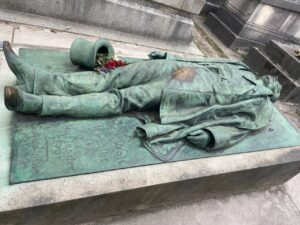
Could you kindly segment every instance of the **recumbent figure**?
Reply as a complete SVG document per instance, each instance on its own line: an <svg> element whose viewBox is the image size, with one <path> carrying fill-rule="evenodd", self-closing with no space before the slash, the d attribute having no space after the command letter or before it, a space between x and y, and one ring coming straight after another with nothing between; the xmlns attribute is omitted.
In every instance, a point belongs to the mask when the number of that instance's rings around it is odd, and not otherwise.
<svg viewBox="0 0 300 225"><path fill-rule="evenodd" d="M131 111L143 111L153 108L158 109L159 121L153 122L149 121L144 125L137 128L136 132L138 136L153 143L162 143L183 140L201 149L211 150L228 147L242 140L251 131L267 126L272 115L273 109L272 103L278 100L282 88L275 77L267 75L258 80L244 63L234 60L201 58L203 59L187 59L173 56L166 53L152 53L149 60L135 62L104 73L93 71L70 73L51 73L32 66L16 55L8 42L4 42L3 48L8 65L17 78L19 86L15 87L5 86L5 104L8 109L17 112L42 116L102 117L122 114Z"/></svg>

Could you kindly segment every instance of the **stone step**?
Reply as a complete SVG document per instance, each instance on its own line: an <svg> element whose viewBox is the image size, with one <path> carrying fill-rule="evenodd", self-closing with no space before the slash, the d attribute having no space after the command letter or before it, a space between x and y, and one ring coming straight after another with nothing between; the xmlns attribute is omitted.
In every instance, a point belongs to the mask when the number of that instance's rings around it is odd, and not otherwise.
<svg viewBox="0 0 300 225"><path fill-rule="evenodd" d="M300 45L290 44L286 44L275 41L271 41L266 47L264 50L270 59L274 62L278 64L287 71L291 78L296 80L300 79L300 61L299 59L295 57L295 53L293 52L297 49L300 49Z"/></svg>
<svg viewBox="0 0 300 225"><path fill-rule="evenodd" d="M232 49L247 49L251 47L252 46L265 46L260 43L255 41L243 38L235 33L232 29L223 22L216 14L212 13L210 13L205 21L205 23L211 30L224 44Z"/></svg>
<svg viewBox="0 0 300 225"><path fill-rule="evenodd" d="M212 26L224 26L222 25L216 25L220 21L228 27L229 27L231 31L240 36L244 41L248 41L250 43L242 42L238 44L245 44L239 48L246 48L253 46L261 47L268 43L271 40L276 40L299 44L299 35L297 32L299 29L299 12L297 11L300 7L300 3L295 3L295 9L285 8L285 1L276 1L279 2L283 2L280 8L276 6L272 6L273 1L269 0L266 4L262 1L248 1L245 0L241 1L228 1L217 11L216 16L219 20L214 19L214 23L211 22L211 29L217 30ZM224 27L223 31L228 33L229 31ZM219 37L225 44L224 38ZM265 19L264 15L268 15ZM213 32L218 34L218 31ZM212 17L207 19L212 19Z"/></svg>
<svg viewBox="0 0 300 225"><path fill-rule="evenodd" d="M216 15L219 19L231 29L235 34L240 34L238 33L242 30L245 23L245 22L241 20L242 19L238 17L231 12L227 9L223 6L217 11Z"/></svg>
<svg viewBox="0 0 300 225"><path fill-rule="evenodd" d="M166 5L170 7L184 11L190 13L195 14L199 14L204 5L206 1L207 0L187 0L189 1L183 0L151 0L151 1L160 3L161 4Z"/></svg>
<svg viewBox="0 0 300 225"><path fill-rule="evenodd" d="M88 0L84 1L78 0L73 1L61 0L52 1L44 0L25 0L2 0L0 3L0 8L56 18L83 24L91 25L123 32L165 40L186 43L190 43L192 40L192 34L193 22L190 18L172 13L170 10L165 10L162 8L155 8L148 4L146 5L127 0L107 0L103 1L97 0Z"/></svg>
<svg viewBox="0 0 300 225"><path fill-rule="evenodd" d="M289 75L280 65L276 64L261 50L255 47L253 47L249 52L249 54L245 57L244 62L254 71L260 76L264 75L268 75L268 74L276 76L282 86L281 96L280 99L284 101L287 101L296 103L300 103L300 85L299 81L292 79Z"/></svg>

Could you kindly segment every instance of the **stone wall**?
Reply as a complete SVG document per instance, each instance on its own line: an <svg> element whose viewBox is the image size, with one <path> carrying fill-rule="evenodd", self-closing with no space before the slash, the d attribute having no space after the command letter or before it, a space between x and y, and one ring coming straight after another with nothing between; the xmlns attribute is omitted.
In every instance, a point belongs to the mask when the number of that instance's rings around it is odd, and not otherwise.
<svg viewBox="0 0 300 225"><path fill-rule="evenodd" d="M34 14L66 20L70 21L104 28L144 36L170 41L186 43L190 43L192 39L192 35L193 21L188 17L188 13L150 1L122 0L57 0L53 1L45 0L0 0L0 8Z"/></svg>

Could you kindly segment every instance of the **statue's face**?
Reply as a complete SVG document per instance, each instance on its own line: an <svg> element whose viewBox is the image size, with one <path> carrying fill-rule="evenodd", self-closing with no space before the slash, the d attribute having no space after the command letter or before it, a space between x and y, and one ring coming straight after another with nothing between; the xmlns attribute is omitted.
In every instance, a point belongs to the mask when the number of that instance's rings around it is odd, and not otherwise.
<svg viewBox="0 0 300 225"><path fill-rule="evenodd" d="M271 75L266 75L261 78L261 79L263 82L264 86L268 88L273 92L273 96L270 97L270 98L272 102L276 102L279 98L280 94L280 92L282 88L276 77Z"/></svg>

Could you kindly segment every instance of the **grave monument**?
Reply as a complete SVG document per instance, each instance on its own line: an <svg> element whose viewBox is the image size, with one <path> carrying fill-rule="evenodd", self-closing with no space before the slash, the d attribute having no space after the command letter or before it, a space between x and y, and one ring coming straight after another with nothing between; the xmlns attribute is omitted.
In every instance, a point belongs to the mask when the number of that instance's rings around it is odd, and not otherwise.
<svg viewBox="0 0 300 225"><path fill-rule="evenodd" d="M215 35L225 44L231 48L235 49L240 48L248 48L252 46L262 47L271 40L273 40L298 44L300 43L300 2L296 0L227 0L224 4L215 14L211 12L205 22Z"/></svg>
<svg viewBox="0 0 300 225"><path fill-rule="evenodd" d="M69 73L50 72L31 65L16 55L7 41L2 44L7 63L17 79L18 87L6 86L4 90L5 104L9 110L27 114L34 114L42 116L65 116L87 118L100 118L112 116L118 116L128 112L143 112L147 110L153 110L154 120L138 116L146 124L137 126L136 135L143 139L144 146L157 157L165 161L169 160L154 153L153 148L157 147L164 148L164 144L176 144L177 151L185 142L197 148L210 151L221 148L225 149L241 141L252 132L266 127L273 113L272 103L276 102L280 96L281 86L275 78L269 75L257 80L244 64L235 60L221 59L187 59L161 52L153 52L149 54L149 60L142 60L135 62L114 60L114 49L108 41L99 39L94 43L78 38L72 44L70 51L70 58L73 63L91 70L83 72ZM175 155L171 149L168 154ZM15 142L16 147L20 144Z"/></svg>
<svg viewBox="0 0 300 225"><path fill-rule="evenodd" d="M8 43L4 43L4 50L11 70L18 78L17 88L7 88L2 98L6 98L6 106L12 110L22 112L11 116L11 141L0 143L5 154L0 160L11 163L11 170L1 170L10 174L10 184L3 185L6 181L0 180L0 221L4 224L68 224L92 222L106 217L119 215L127 212L171 205L183 202L199 200L221 194L235 193L278 185L289 179L300 171L300 136L298 132L271 103L279 98L279 83L270 76L257 80L244 64L236 60L199 58L195 59L187 59L161 52L151 53L149 59L122 58L118 60L110 61L114 51L108 41L99 40L95 43L80 42L85 44L87 48L81 47L75 56L71 46L70 52L39 49L20 49L18 58L11 50ZM96 81L111 79L106 85L116 85L95 101L86 101L86 90L97 86ZM163 102L161 84L165 87L165 117L157 117L158 106L144 112L132 110L148 108L144 105L157 106ZM44 118L34 114L41 114L40 104L35 102L36 97L55 101L41 105L47 108ZM111 116L121 104L130 112ZM105 104L105 111L97 109L97 104ZM114 96L114 101L105 102L107 96ZM83 101L72 99L77 95L83 97ZM105 64L101 59L103 52L107 60ZM96 71L90 71L92 65L97 66ZM126 86L128 78L132 78L129 87ZM147 90L147 83L153 88ZM159 76L152 81L154 75ZM70 117L76 115L83 118ZM77 65L82 64L85 68Z"/></svg>

